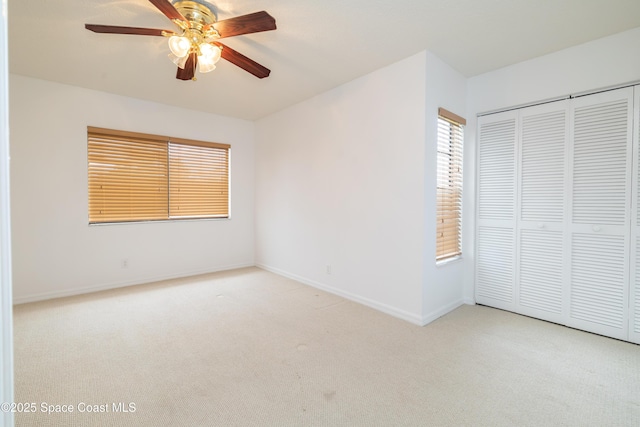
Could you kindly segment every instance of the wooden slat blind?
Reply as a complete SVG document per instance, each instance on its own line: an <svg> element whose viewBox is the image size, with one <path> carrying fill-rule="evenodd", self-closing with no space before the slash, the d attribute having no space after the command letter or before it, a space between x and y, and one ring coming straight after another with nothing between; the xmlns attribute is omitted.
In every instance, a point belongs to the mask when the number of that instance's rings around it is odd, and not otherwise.
<svg viewBox="0 0 640 427"><path fill-rule="evenodd" d="M229 198L228 187L228 150L182 144L169 143L170 182L170 218L202 216L224 217L228 216L228 202Z"/></svg>
<svg viewBox="0 0 640 427"><path fill-rule="evenodd" d="M461 255L461 219L462 197L462 156L463 128L460 122L454 121L449 117L454 117L463 121L463 119L440 108L438 120L437 175L437 213L436 260L440 261Z"/></svg>
<svg viewBox="0 0 640 427"><path fill-rule="evenodd" d="M144 142L134 140L125 142L107 137L94 136L89 138L88 149L89 168L88 172L89 186L89 222L110 222L166 219L166 203L168 195L167 178L167 145L162 143Z"/></svg>
<svg viewBox="0 0 640 427"><path fill-rule="evenodd" d="M208 217L228 217L229 179L229 145L219 144L88 127L88 165L89 223L142 221Z"/></svg>

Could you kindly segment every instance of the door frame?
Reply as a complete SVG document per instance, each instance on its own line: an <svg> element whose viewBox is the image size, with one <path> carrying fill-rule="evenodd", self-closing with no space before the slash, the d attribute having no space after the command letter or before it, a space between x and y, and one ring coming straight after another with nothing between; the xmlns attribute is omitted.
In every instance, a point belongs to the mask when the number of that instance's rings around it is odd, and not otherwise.
<svg viewBox="0 0 640 427"><path fill-rule="evenodd" d="M0 0L1 11L0 20L0 328L0 402L13 402L13 350L12 327L12 287L11 264L10 208L9 161L9 124L8 81L9 77L8 68L8 45L7 41L8 13L7 0ZM11 412L1 411L0 416L0 426L9 427L14 425L14 418Z"/></svg>

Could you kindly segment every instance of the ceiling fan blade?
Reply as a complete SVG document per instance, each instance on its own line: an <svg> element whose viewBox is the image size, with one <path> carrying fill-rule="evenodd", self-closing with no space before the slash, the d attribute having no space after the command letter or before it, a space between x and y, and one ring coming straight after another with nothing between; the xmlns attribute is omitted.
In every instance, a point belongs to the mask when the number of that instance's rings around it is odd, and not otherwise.
<svg viewBox="0 0 640 427"><path fill-rule="evenodd" d="M191 52L187 60L183 69L179 68L177 70L176 78L182 80L190 80L194 77L197 64L197 55L195 52Z"/></svg>
<svg viewBox="0 0 640 427"><path fill-rule="evenodd" d="M103 25L85 24L85 29L98 33L123 34L138 35L159 36L172 35L176 34L172 31L158 29L131 27L117 26Z"/></svg>
<svg viewBox="0 0 640 427"><path fill-rule="evenodd" d="M187 21L185 17L167 0L149 0L152 4L171 20Z"/></svg>
<svg viewBox="0 0 640 427"><path fill-rule="evenodd" d="M274 18L264 11L263 11L224 20L214 23L213 26L219 33L221 38L253 33L272 30L276 30L276 23Z"/></svg>
<svg viewBox="0 0 640 427"><path fill-rule="evenodd" d="M221 57L248 72L261 79L270 76L270 70L247 57L223 44L215 42L214 44L222 48Z"/></svg>

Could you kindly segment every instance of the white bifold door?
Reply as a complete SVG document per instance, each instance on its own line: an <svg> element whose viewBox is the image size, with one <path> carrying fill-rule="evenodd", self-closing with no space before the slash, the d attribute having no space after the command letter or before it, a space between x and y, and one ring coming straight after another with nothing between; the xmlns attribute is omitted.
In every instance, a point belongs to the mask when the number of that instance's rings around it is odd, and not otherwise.
<svg viewBox="0 0 640 427"><path fill-rule="evenodd" d="M617 338L638 342L640 335L640 275L636 272L640 266L640 218L638 214L638 152L638 94L634 114L634 88L632 87L480 117L478 123L478 183L476 251L476 302Z"/></svg>
<svg viewBox="0 0 640 427"><path fill-rule="evenodd" d="M519 161L520 169L517 234L518 238L518 260L516 281L517 287L517 312L555 322L562 322L566 311L566 292L563 285L568 280L564 268L566 261L566 227L565 220L568 207L565 196L566 192L569 121L567 102L558 102L530 108L520 111L520 150Z"/></svg>
<svg viewBox="0 0 640 427"><path fill-rule="evenodd" d="M631 246L630 291L630 301L629 338L630 341L640 344L640 86L636 86L634 96L634 125L633 136L634 140L633 149L633 181L632 185L631 234Z"/></svg>
<svg viewBox="0 0 640 427"><path fill-rule="evenodd" d="M568 325L621 339L628 339L629 269L632 149L633 105L633 88L627 88L578 98L573 101L573 135L571 147L571 175L572 179L570 229L570 284Z"/></svg>
<svg viewBox="0 0 640 427"><path fill-rule="evenodd" d="M478 213L476 243L476 302L514 311L515 307L515 247L516 243L515 232L516 177L517 173L516 157L517 123L517 112L507 112L481 118L478 124L478 160L479 164L477 201Z"/></svg>

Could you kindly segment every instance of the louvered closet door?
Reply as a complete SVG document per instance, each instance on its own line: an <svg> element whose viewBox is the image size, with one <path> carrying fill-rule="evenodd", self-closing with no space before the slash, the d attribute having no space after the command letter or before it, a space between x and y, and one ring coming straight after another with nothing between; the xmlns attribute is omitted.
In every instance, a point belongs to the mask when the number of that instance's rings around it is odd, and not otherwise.
<svg viewBox="0 0 640 427"><path fill-rule="evenodd" d="M570 226L570 269L568 325L620 339L628 339L629 268L632 138L632 110L633 88L628 88L574 99L573 138L570 159L572 183Z"/></svg>
<svg viewBox="0 0 640 427"><path fill-rule="evenodd" d="M632 208L631 251L631 260L630 281L631 285L630 294L630 305L629 340L636 343L640 344L640 211L639 207L640 201L640 107L640 86L636 86L634 96L634 130L633 157L634 161L633 172L633 191Z"/></svg>
<svg viewBox="0 0 640 427"><path fill-rule="evenodd" d="M516 112L507 112L478 118L478 175L476 257L476 283L475 290L477 302L499 308L515 310L515 247L516 145L517 128L516 119Z"/></svg>
<svg viewBox="0 0 640 427"><path fill-rule="evenodd" d="M564 316L566 296L563 284L567 282L565 275L565 215L566 169L568 130L568 102L562 101L535 107L527 108L520 111L520 172L518 214L518 254L516 292L518 312L535 317L560 323L564 323Z"/></svg>

